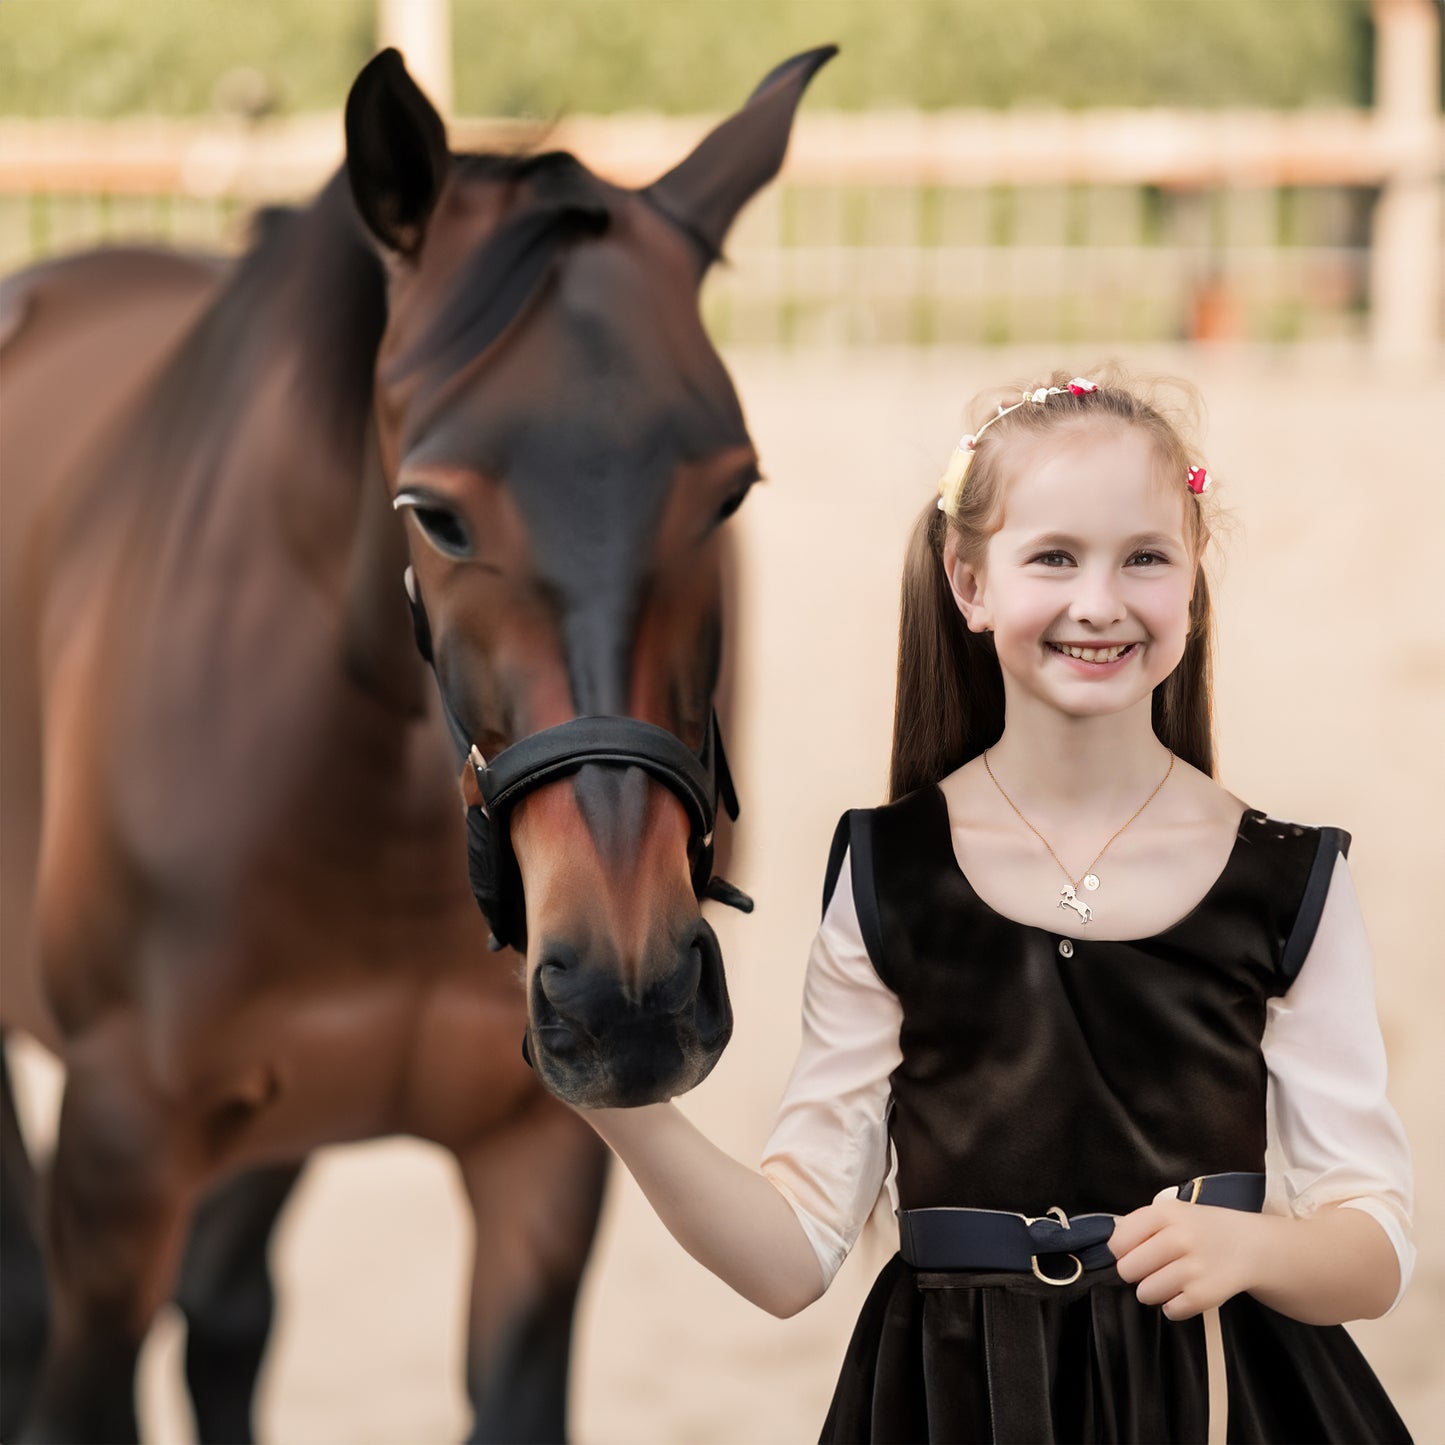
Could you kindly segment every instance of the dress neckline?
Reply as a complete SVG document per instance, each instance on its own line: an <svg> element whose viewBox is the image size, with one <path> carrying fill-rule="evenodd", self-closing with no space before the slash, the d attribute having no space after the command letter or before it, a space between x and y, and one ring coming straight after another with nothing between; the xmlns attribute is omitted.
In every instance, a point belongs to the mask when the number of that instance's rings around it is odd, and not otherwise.
<svg viewBox="0 0 1445 1445"><path fill-rule="evenodd" d="M999 912L984 900L960 864L953 842L947 798L938 784L933 784L933 792L941 814L948 853L954 871L976 903L992 917L1017 928L1051 937L1068 937L1077 942L1094 941L1103 943L1142 944L1165 938L1184 927L1203 911L1236 868L1239 860L1247 826L1266 819L1268 815L1262 811L1247 807L1241 815L1230 851L1223 866L1199 900L1174 922L1150 935L1127 938L1103 938L1086 935L1077 935L1020 921Z"/></svg>

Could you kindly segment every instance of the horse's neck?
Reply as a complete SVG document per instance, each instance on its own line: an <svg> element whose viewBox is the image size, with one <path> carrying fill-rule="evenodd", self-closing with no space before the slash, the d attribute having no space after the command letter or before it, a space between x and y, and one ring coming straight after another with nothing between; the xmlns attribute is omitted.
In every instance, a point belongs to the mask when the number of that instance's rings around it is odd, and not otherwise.
<svg viewBox="0 0 1445 1445"><path fill-rule="evenodd" d="M343 611L340 639L345 674L390 709L412 718L426 711L430 681L416 648L402 578L407 559L404 530L392 509L381 467L371 406L375 354L385 323L385 272L354 212L345 176L338 173L297 221L291 235L278 237L277 267L283 277L266 324L279 328L299 351L293 400L301 404L289 423L307 430L309 443L325 449L304 470L316 504L292 517L298 532L313 528L320 553L335 548L337 505L354 518L341 588Z"/></svg>
<svg viewBox="0 0 1445 1445"><path fill-rule="evenodd" d="M342 634L343 661L347 675L392 709L416 717L426 712L431 687L430 678L416 648L414 630L402 580L408 557L403 525L392 507L382 475L374 425L369 425L362 474L359 513L346 580Z"/></svg>

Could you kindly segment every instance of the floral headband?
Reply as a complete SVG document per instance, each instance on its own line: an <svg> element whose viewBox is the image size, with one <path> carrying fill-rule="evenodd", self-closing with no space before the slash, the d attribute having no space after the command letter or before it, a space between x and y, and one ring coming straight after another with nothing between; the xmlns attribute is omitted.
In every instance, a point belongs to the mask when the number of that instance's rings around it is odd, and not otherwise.
<svg viewBox="0 0 1445 1445"><path fill-rule="evenodd" d="M956 515L958 503L979 438L995 421L1026 405L1046 403L1051 396L1068 394L1075 396L1090 395L1098 390L1097 384L1085 378L1076 377L1063 387L1052 386L1024 392L1020 401L1010 406L1000 405L995 415L987 420L976 432L963 436L954 452L940 484L937 507L951 517ZM1186 469L1185 483L1194 494L1201 495L1210 488L1212 478L1203 466L1192 466Z"/></svg>

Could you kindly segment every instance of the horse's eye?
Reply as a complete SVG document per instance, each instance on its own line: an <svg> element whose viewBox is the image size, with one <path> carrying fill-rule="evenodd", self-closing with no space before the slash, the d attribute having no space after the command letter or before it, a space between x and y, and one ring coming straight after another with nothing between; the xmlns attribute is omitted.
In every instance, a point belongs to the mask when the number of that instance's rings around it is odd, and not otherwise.
<svg viewBox="0 0 1445 1445"><path fill-rule="evenodd" d="M736 489L733 493L724 500L717 513L717 523L722 523L732 516L739 508L748 495L752 485L750 481Z"/></svg>
<svg viewBox="0 0 1445 1445"><path fill-rule="evenodd" d="M416 505L411 508L419 524L431 543L446 555L457 558L465 558L471 555L472 545L466 529L458 516L449 510L433 506Z"/></svg>

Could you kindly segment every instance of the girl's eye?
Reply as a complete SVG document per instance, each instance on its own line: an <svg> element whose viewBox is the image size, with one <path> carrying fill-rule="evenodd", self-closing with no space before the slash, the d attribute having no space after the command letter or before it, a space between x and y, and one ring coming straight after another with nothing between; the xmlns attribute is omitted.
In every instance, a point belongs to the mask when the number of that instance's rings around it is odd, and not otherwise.
<svg viewBox="0 0 1445 1445"><path fill-rule="evenodd" d="M1053 551L1036 555L1031 561L1055 568L1071 563L1072 559L1069 554L1059 551ZM1148 565L1167 564L1168 558L1159 552L1147 550L1135 553L1129 560L1131 565L1142 561Z"/></svg>
<svg viewBox="0 0 1445 1445"><path fill-rule="evenodd" d="M431 543L444 554L454 558L463 559L471 555L472 548L470 539L466 529L458 516L449 510L433 506L414 505L411 509L419 525Z"/></svg>

